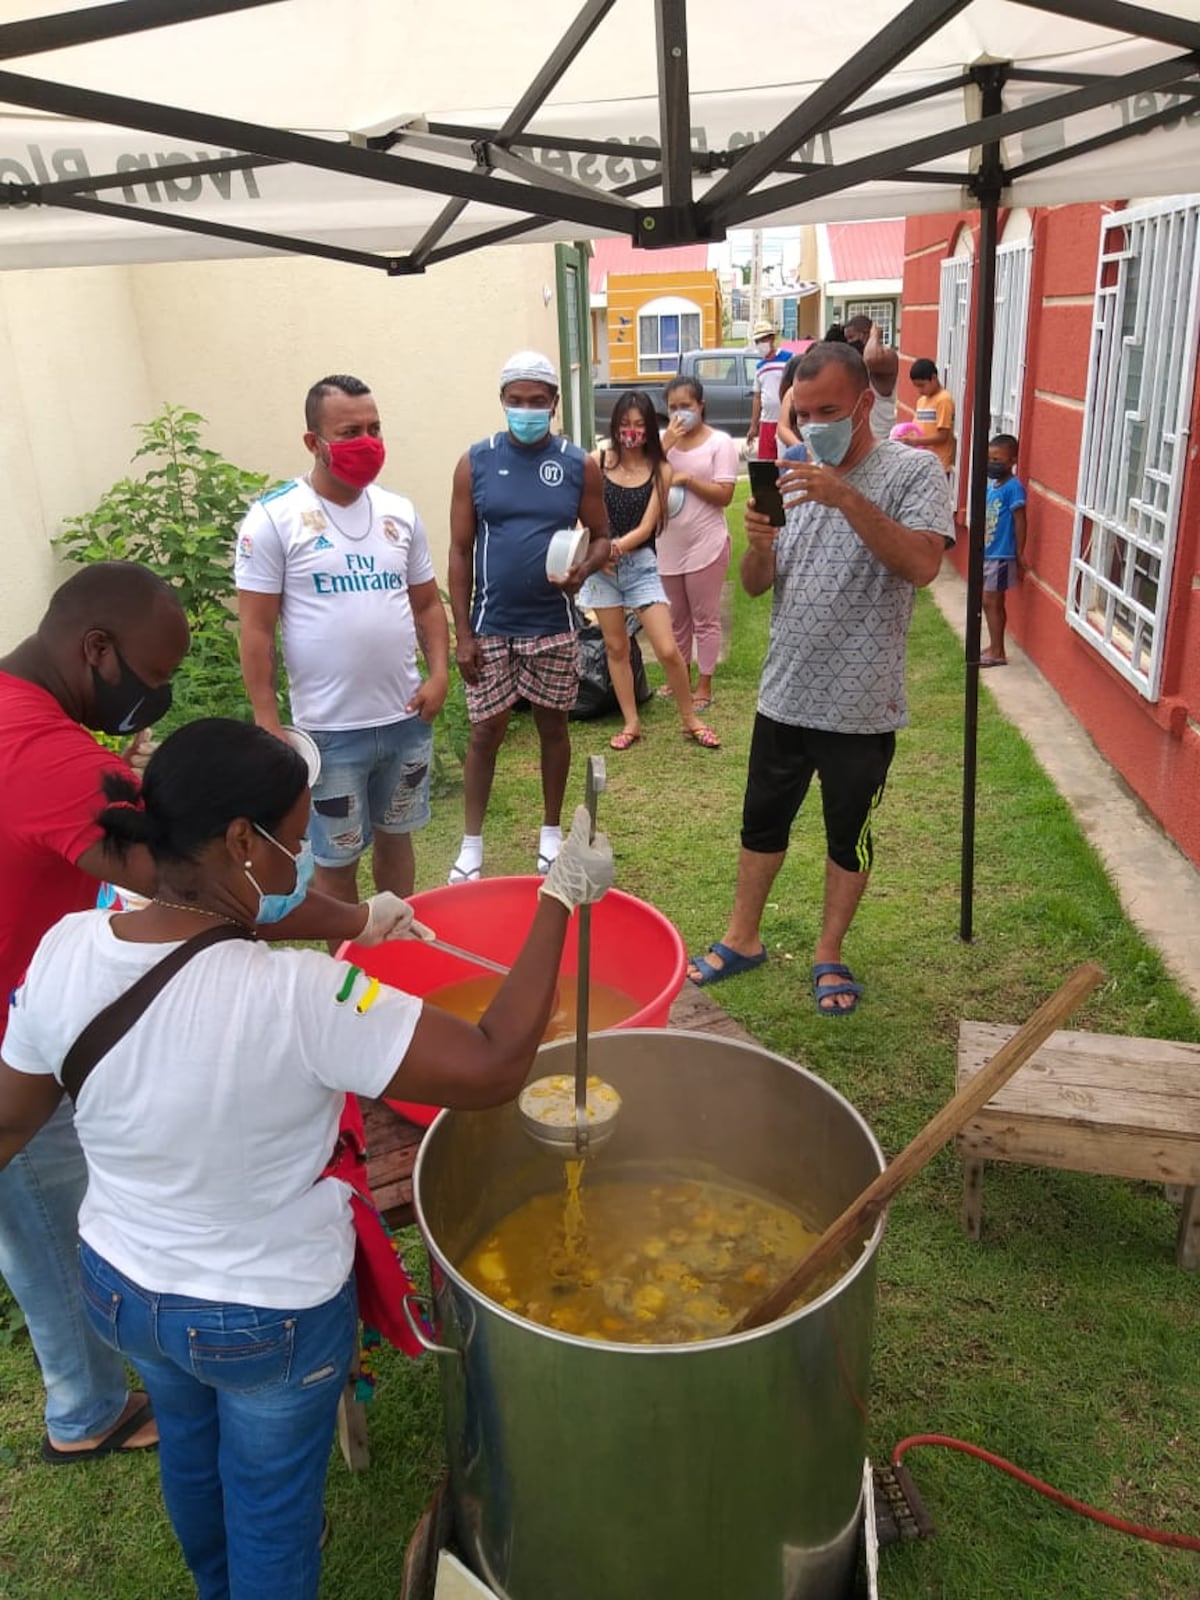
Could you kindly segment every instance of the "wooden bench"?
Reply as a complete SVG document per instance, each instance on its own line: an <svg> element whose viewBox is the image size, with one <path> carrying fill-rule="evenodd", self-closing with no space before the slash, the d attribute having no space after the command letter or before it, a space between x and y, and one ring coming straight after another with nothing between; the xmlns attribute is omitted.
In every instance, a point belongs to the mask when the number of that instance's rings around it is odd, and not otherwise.
<svg viewBox="0 0 1200 1600"><path fill-rule="evenodd" d="M1182 1268L1200 1267L1200 1044L1090 1033L1057 1031L976 1116L956 1139L966 1166L962 1218L967 1237L980 1238L983 1172L986 1161L998 1160L1124 1177L1183 1188L1176 1258ZM1010 1026L965 1021L960 1024L957 1083L961 1089L1017 1030Z"/></svg>

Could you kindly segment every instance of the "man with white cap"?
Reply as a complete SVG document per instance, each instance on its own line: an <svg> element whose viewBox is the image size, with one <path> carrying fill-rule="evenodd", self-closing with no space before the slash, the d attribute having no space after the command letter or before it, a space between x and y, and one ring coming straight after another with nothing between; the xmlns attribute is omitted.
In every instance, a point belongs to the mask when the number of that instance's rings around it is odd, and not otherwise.
<svg viewBox="0 0 1200 1600"><path fill-rule="evenodd" d="M537 351L520 351L509 359L500 375L500 397L508 428L475 444L460 458L454 473L450 521L449 589L456 637L456 659L464 680L471 731L464 767L465 829L461 849L448 877L451 884L478 880L483 870L483 826L498 754L514 706L523 698L530 703L540 742L543 811L536 870L545 874L561 847L560 815L571 759L567 716L579 693L575 613L571 598L585 578L609 560L608 532L600 468L577 444L550 432L560 393L554 363ZM562 575L549 576L547 557L555 534L583 523L587 545Z"/></svg>
<svg viewBox="0 0 1200 1600"><path fill-rule="evenodd" d="M777 346L777 331L770 320L762 320L755 325L752 337L760 359L755 372L751 419L747 435L747 452L757 442L756 459L773 460L777 457L776 433L781 407L780 383L790 354Z"/></svg>

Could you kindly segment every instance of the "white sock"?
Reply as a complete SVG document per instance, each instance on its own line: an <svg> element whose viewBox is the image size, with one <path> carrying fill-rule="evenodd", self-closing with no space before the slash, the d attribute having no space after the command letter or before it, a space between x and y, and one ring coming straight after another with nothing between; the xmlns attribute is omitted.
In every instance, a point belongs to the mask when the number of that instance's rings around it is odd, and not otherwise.
<svg viewBox="0 0 1200 1600"><path fill-rule="evenodd" d="M483 860L483 839L481 835L475 836L464 835L460 851L454 866L459 872L466 873L482 868Z"/></svg>
<svg viewBox="0 0 1200 1600"><path fill-rule="evenodd" d="M540 831L538 851L539 857L547 862L551 862L556 858L560 851L562 843L562 830L560 825L549 826L544 824Z"/></svg>

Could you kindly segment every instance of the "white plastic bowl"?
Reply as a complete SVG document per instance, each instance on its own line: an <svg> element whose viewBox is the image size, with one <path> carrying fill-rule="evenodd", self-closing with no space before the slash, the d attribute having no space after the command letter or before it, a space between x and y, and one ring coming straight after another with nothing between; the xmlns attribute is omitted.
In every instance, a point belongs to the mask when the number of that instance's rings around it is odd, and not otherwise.
<svg viewBox="0 0 1200 1600"><path fill-rule="evenodd" d="M308 769L308 782L311 789L318 782L321 772L321 757L318 747L309 735L296 727L283 727L284 740L302 757Z"/></svg>
<svg viewBox="0 0 1200 1600"><path fill-rule="evenodd" d="M566 577L569 571L583 559L590 537L587 528L560 529L551 537L546 556L546 574L548 579L559 582Z"/></svg>

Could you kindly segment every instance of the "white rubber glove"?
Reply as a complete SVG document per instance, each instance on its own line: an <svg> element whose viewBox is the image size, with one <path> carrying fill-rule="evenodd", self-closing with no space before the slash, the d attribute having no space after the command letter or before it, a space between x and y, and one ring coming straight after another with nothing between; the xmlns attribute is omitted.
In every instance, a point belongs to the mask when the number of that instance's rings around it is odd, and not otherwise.
<svg viewBox="0 0 1200 1600"><path fill-rule="evenodd" d="M397 894L385 891L370 897L366 903L368 912L367 924L355 941L358 945L371 946L392 939L412 938L427 942L435 937L433 930L415 918L411 905Z"/></svg>
<svg viewBox="0 0 1200 1600"><path fill-rule="evenodd" d="M614 880L614 865L611 847L605 835L597 834L594 840L589 841L591 823L586 806L579 806L575 812L571 828L543 881L539 893L558 899L570 911L581 905L598 901L612 885Z"/></svg>

